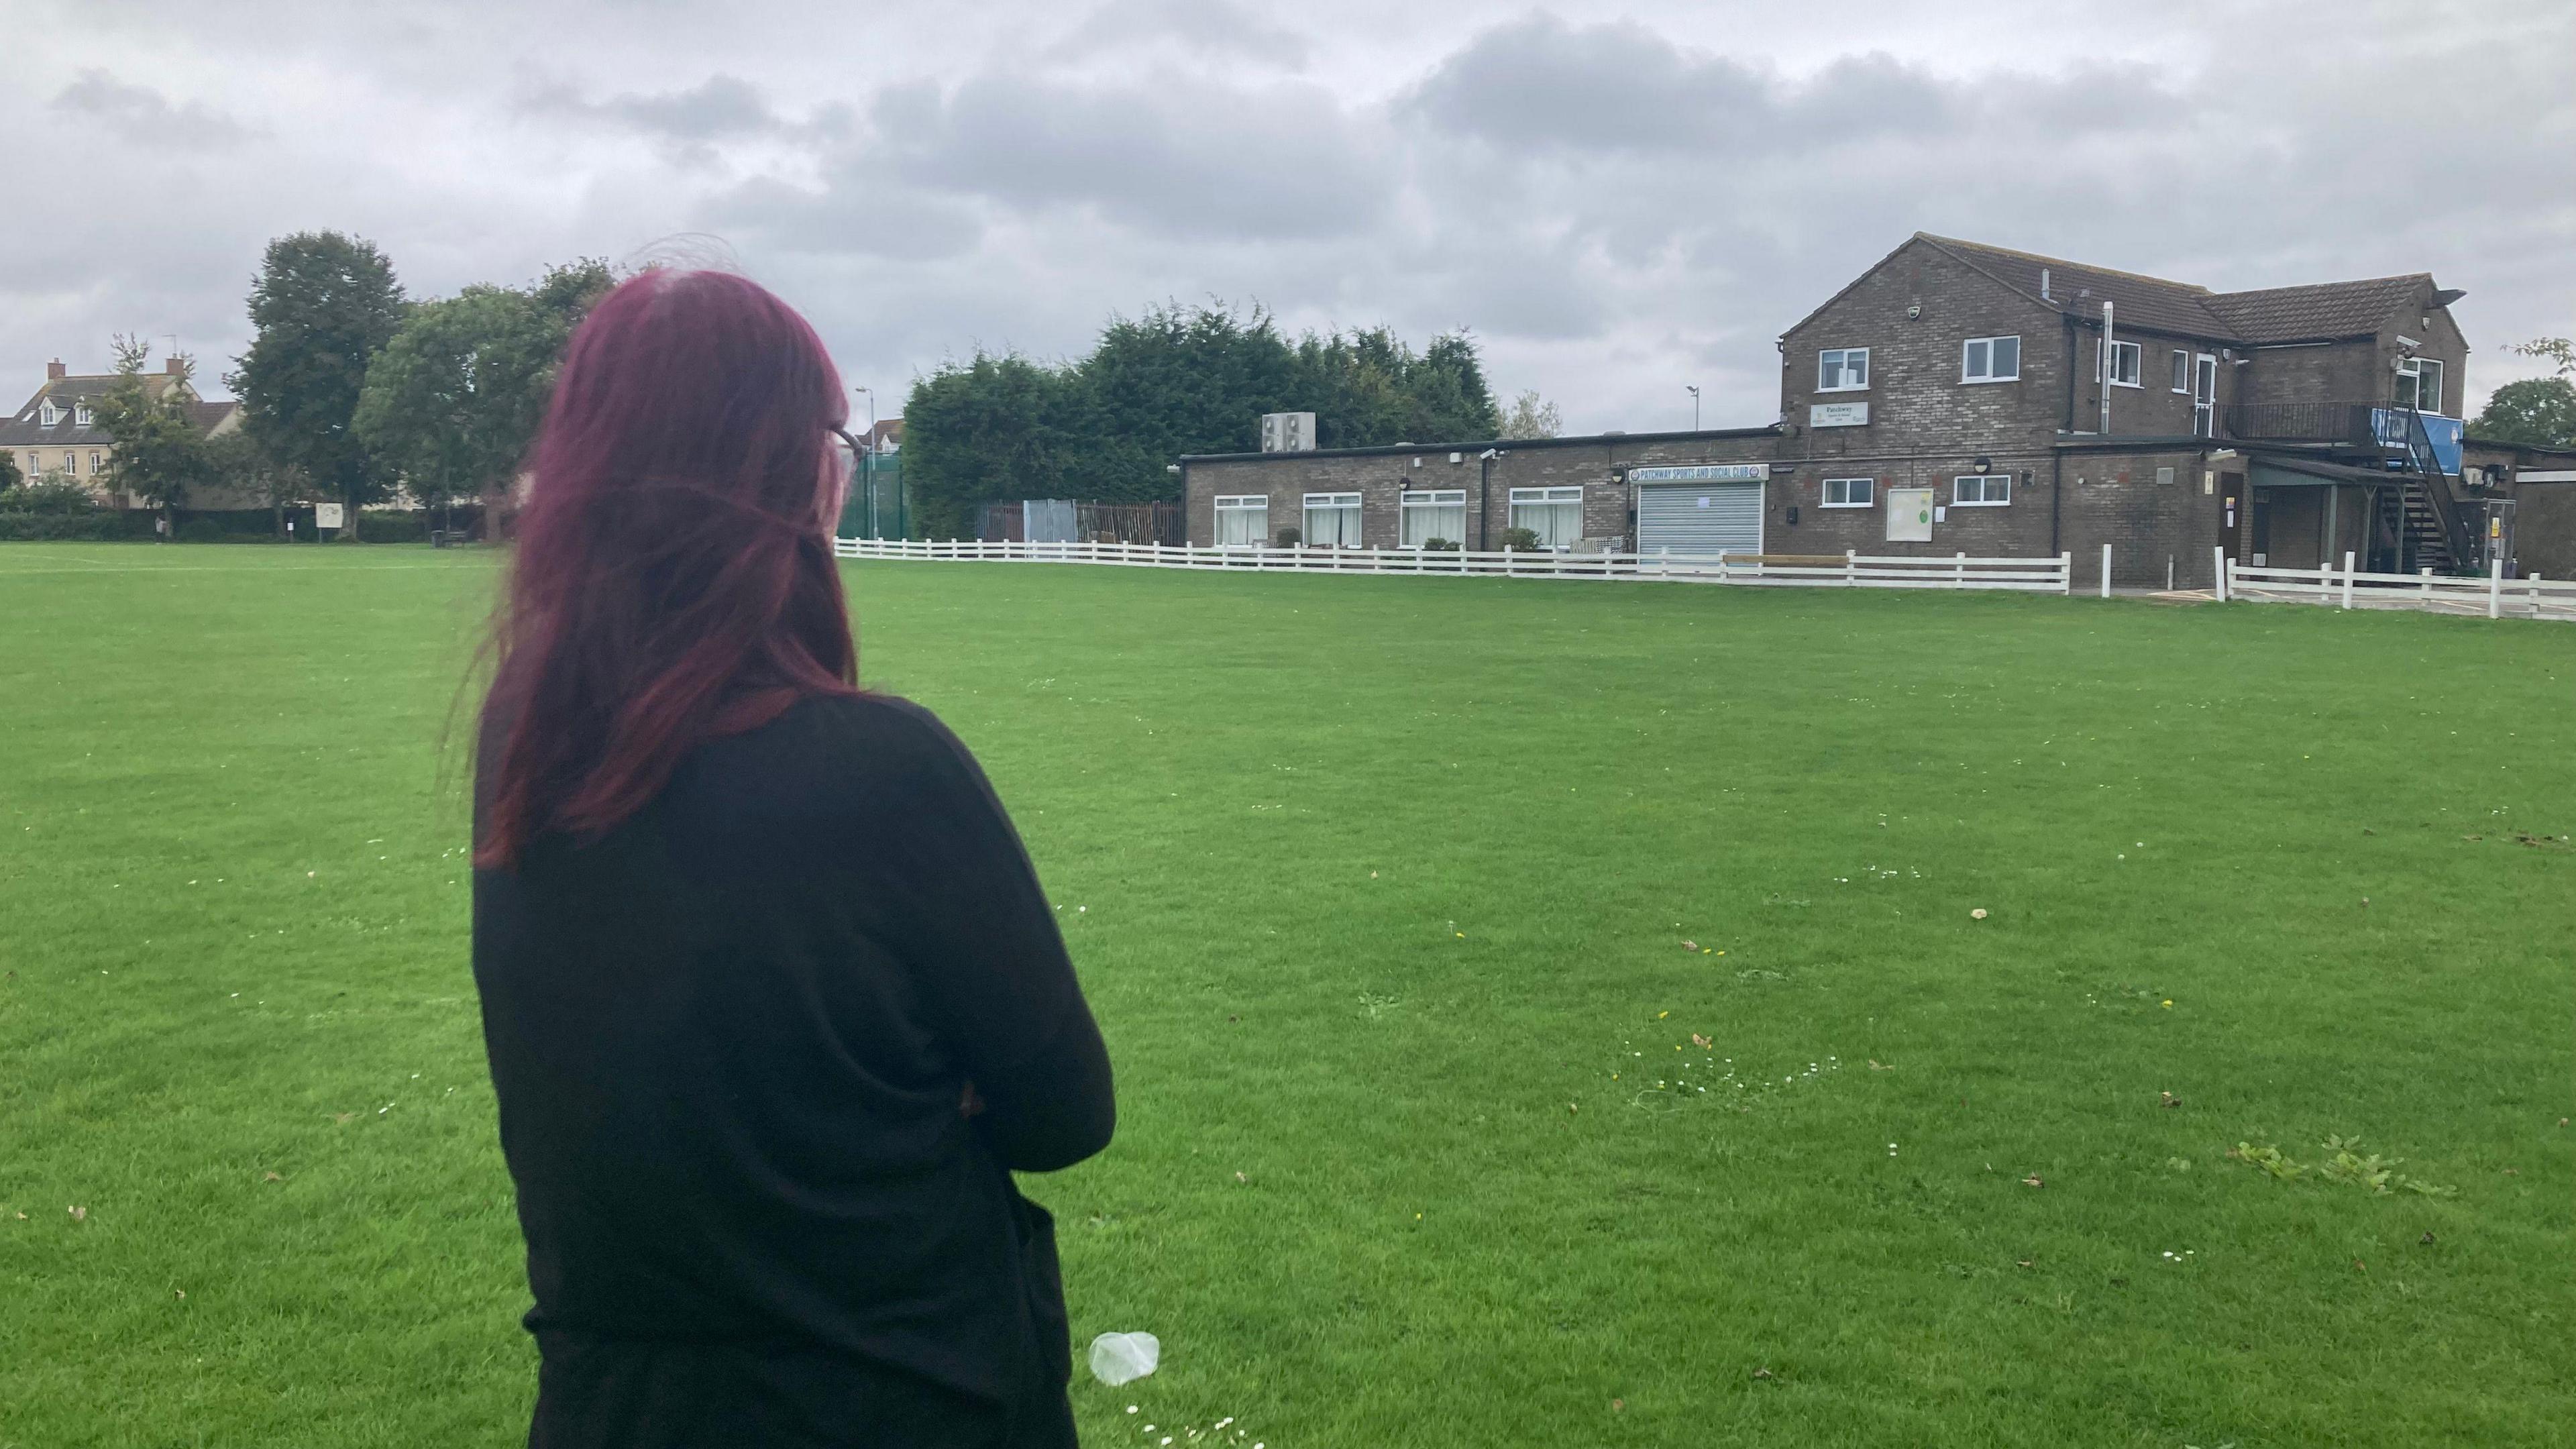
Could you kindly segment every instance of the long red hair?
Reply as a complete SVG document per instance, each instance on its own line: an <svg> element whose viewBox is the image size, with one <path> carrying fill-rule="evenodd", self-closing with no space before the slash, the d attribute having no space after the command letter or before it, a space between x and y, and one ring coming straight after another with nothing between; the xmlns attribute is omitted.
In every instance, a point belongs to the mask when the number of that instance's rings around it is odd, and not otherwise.
<svg viewBox="0 0 2576 1449"><path fill-rule="evenodd" d="M740 276L710 271L649 271L603 297L571 337L531 459L528 495L517 521L515 557L493 628L494 677L485 706L484 827L473 856L478 868L510 868L537 834L597 837L649 803L690 748L711 737L756 727L806 695L855 693L856 651L830 543L840 483L830 435L847 421L839 377L811 326L773 294Z"/></svg>

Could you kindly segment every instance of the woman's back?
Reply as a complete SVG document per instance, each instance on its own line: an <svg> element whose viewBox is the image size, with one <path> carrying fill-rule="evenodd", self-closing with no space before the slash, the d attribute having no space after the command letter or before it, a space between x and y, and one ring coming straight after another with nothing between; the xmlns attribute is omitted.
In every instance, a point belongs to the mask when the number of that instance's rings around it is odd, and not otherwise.
<svg viewBox="0 0 2576 1449"><path fill-rule="evenodd" d="M1066 1334L1047 1220L1015 1191L1007 1168L1052 1169L1098 1151L1113 1126L1107 1060L1027 858L971 757L928 713L896 700L859 696L805 700L761 728L701 744L645 809L587 845L557 834L533 841L514 870L477 873L475 969L536 1300L528 1327L598 1357L593 1341L799 1344L824 1353L816 1372L849 1374L839 1355L996 1408L1024 1396L1031 1382L1064 1383ZM967 1081L989 1106L977 1119L959 1110Z"/></svg>

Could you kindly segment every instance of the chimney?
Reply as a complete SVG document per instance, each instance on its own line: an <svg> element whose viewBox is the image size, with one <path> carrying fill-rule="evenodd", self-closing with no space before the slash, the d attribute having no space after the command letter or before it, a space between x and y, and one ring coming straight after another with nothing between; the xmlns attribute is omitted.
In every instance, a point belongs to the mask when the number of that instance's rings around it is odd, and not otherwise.
<svg viewBox="0 0 2576 1449"><path fill-rule="evenodd" d="M2050 270L2044 266L2040 271L2039 278L2039 292L2042 300L2052 300Z"/></svg>
<svg viewBox="0 0 2576 1449"><path fill-rule="evenodd" d="M168 375L176 377L184 375L184 365L181 358L174 356L165 360L165 371Z"/></svg>
<svg viewBox="0 0 2576 1449"><path fill-rule="evenodd" d="M67 375L67 367L59 358L48 363L47 372L48 381L56 381L63 380Z"/></svg>

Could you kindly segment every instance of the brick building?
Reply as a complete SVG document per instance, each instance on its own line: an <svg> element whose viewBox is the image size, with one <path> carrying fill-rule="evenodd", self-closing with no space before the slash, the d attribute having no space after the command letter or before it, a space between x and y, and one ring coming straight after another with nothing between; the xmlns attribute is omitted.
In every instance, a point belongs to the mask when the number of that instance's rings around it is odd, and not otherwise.
<svg viewBox="0 0 2576 1449"><path fill-rule="evenodd" d="M2423 274L2232 293L1918 233L1782 334L1779 422L1767 428L1191 457L1180 460L1191 543L1275 541L1290 529L1307 546L1409 547L1435 536L1491 548L1506 527L1529 526L1552 548L1792 554L2075 555L2079 585L2096 582L2105 543L2120 586L2207 585L2215 548L2249 561L2308 567L2349 552L2384 569L2483 567L2488 513L2512 496L2518 459L2464 449L2460 421L2467 347L2448 310L2462 296Z"/></svg>

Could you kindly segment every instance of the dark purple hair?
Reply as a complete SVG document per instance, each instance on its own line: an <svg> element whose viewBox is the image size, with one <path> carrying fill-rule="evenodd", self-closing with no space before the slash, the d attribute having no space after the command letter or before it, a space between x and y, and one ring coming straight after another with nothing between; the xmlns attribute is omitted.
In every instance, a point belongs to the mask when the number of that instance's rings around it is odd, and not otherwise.
<svg viewBox="0 0 2576 1449"><path fill-rule="evenodd" d="M830 543L840 484L830 437L847 419L839 378L812 327L774 295L740 276L708 271L649 271L605 295L571 337L533 454L512 569L492 633L496 667L486 710L485 827L473 860L485 869L513 866L532 837L550 831L591 838L633 815L661 789L684 754L706 738L756 727L806 695L855 693L856 652Z"/></svg>

